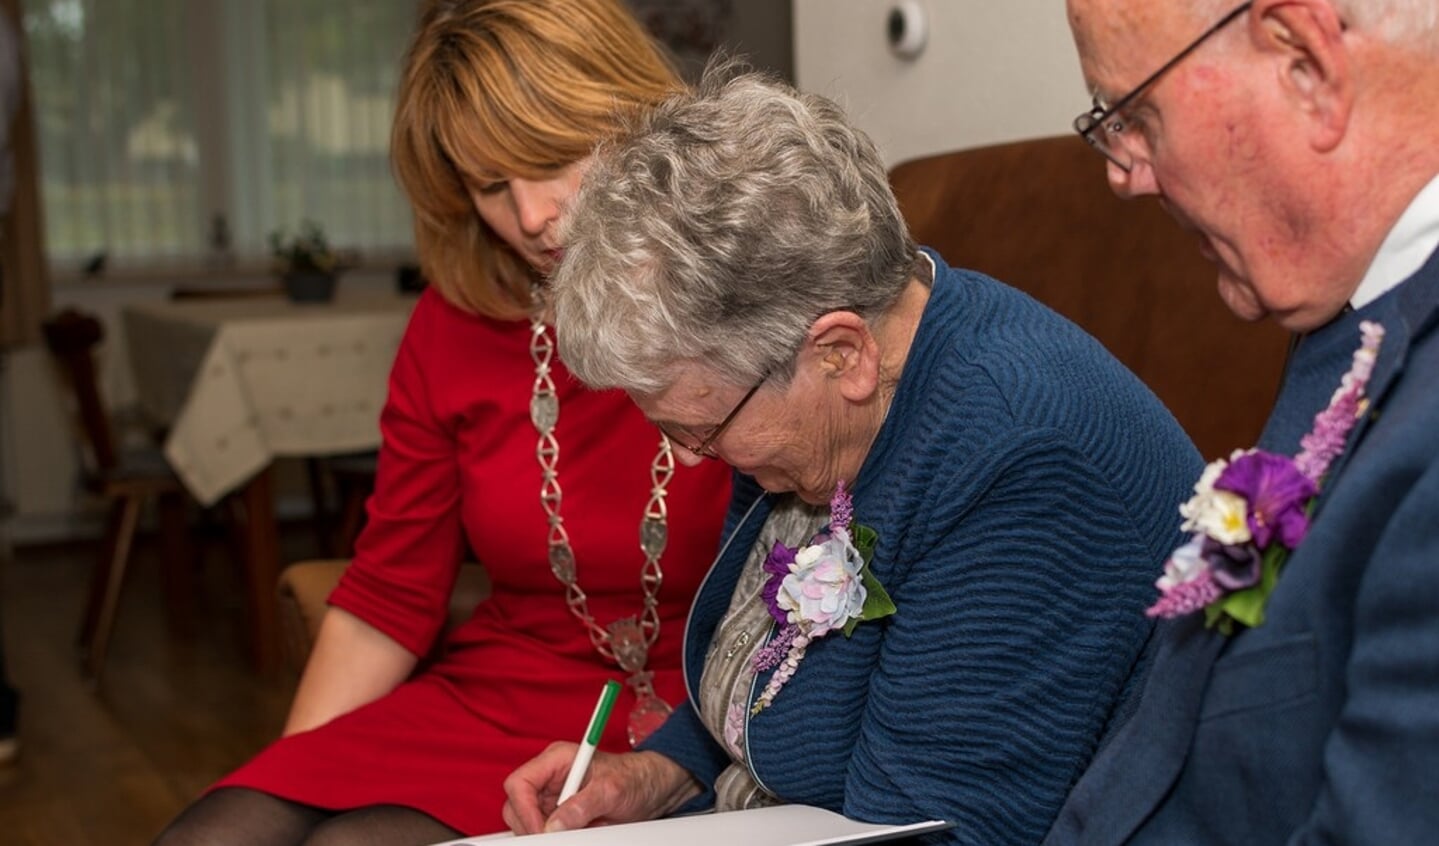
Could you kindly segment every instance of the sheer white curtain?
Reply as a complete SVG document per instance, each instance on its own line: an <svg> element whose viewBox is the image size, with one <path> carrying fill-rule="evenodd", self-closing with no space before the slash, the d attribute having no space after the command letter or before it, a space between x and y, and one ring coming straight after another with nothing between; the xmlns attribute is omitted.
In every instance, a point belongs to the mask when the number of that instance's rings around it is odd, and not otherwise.
<svg viewBox="0 0 1439 846"><path fill-rule="evenodd" d="M37 111L49 253L60 262L80 262L103 251L117 263L195 262L214 255L218 238L241 256L263 256L268 232L312 219L324 227L332 243L369 252L407 251L410 240L409 213L388 169L387 147L398 66L417 11L417 0L24 0Z"/></svg>

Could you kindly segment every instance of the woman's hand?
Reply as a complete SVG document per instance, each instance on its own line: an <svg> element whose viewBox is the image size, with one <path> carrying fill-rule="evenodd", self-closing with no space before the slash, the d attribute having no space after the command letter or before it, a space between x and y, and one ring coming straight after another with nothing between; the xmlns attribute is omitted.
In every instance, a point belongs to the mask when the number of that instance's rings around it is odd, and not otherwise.
<svg viewBox="0 0 1439 846"><path fill-rule="evenodd" d="M557 807L558 797L578 748L575 743L555 742L535 758L516 769L503 783L508 798L503 810L504 821L518 835L576 829L594 825L641 821L658 818L677 808L702 790L700 785L683 767L659 753L646 751L615 754L596 752L582 786L563 806Z"/></svg>

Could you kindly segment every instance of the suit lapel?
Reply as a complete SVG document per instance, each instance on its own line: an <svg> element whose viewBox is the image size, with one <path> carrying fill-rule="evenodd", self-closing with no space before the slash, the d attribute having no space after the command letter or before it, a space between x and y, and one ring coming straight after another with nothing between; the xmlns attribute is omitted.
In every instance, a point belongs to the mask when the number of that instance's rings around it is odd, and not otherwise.
<svg viewBox="0 0 1439 846"><path fill-rule="evenodd" d="M1362 319L1376 322L1384 327L1385 333L1365 394L1369 402L1368 411L1357 422L1347 441L1346 447L1332 464L1324 482L1325 490L1331 489L1369 428L1381 415L1384 402L1403 371L1414 339L1431 330L1439 318L1439 251L1417 273L1403 284L1358 313ZM1315 515L1323 508L1325 497L1321 496ZM1353 345L1358 346L1358 336L1356 331Z"/></svg>
<svg viewBox="0 0 1439 846"><path fill-rule="evenodd" d="M1288 359L1280 391L1257 447L1281 455L1294 456L1300 451L1300 439L1312 429L1314 416L1327 405L1343 374L1347 369L1360 339L1359 326L1360 318L1354 313L1345 313L1326 326L1299 338Z"/></svg>

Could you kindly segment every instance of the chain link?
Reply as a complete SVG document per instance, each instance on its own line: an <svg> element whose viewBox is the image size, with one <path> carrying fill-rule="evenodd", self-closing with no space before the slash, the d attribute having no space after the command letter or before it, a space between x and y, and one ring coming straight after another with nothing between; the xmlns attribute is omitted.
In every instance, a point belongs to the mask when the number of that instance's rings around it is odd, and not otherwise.
<svg viewBox="0 0 1439 846"><path fill-rule="evenodd" d="M657 640L660 628L658 596L663 580L660 559L667 543L667 487L675 472L674 452L668 438L661 433L659 447L650 469L651 493L639 525L640 547L645 559L639 576L643 594L643 607L638 617L639 641L623 636L624 629L634 626L634 618L624 618L602 627L589 610L587 596L579 584L574 553L561 513L563 494L558 475L560 448L554 433L558 420L559 404L552 372L555 344L549 328L538 316L531 318L530 353L536 367L529 414L539 436L535 455L542 472L540 499L548 524L548 560L554 576L564 585L567 608L585 627L590 641L598 653L634 675L637 693L653 695L645 669L648 648Z"/></svg>

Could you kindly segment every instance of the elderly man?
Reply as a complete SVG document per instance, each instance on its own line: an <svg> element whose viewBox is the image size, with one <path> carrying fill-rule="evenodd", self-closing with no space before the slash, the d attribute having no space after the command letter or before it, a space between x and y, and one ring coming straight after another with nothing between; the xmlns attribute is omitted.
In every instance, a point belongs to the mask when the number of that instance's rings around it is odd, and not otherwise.
<svg viewBox="0 0 1439 846"><path fill-rule="evenodd" d="M1048 837L1050 843L1439 843L1439 380L1439 4L1429 0L1256 0L1236 6L1222 0L1068 0L1069 17L1094 105L1074 126L1106 159L1110 183L1121 196L1156 195L1219 268L1218 293L1236 314L1247 319L1271 318L1295 332L1297 342L1262 447L1310 470L1318 493L1298 496L1294 533L1248 586L1221 580L1216 549L1255 548L1273 530L1258 499L1233 500L1248 508L1244 543L1213 540L1205 510L1223 484L1209 473L1197 487L1186 528L1210 537L1175 555L1162 583L1153 658L1133 715L1108 741L1074 789ZM1320 438L1300 441L1313 423Z"/></svg>

